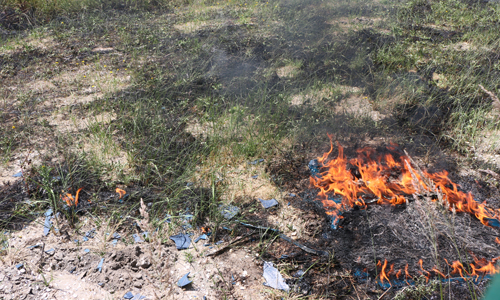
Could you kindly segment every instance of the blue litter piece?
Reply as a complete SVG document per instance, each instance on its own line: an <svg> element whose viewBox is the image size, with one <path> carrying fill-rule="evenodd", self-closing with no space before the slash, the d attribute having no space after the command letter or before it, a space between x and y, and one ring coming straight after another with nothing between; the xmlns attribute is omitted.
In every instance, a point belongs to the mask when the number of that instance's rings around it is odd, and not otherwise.
<svg viewBox="0 0 500 300"><path fill-rule="evenodd" d="M187 230L192 228L192 225L190 224L185 224L181 226L184 230Z"/></svg>
<svg viewBox="0 0 500 300"><path fill-rule="evenodd" d="M264 262L263 273L263 277L264 277L266 281L266 285L272 288L282 290L288 292L290 289L288 285L285 282L282 276L277 269L273 266L272 262Z"/></svg>
<svg viewBox="0 0 500 300"><path fill-rule="evenodd" d="M176 234L178 235L170 236L170 238L173 242L174 241L178 250L181 250L189 248L191 241L190 237L186 234Z"/></svg>
<svg viewBox="0 0 500 300"><path fill-rule="evenodd" d="M309 162L308 166L312 176L319 176L319 172L320 166L319 161L316 159L314 159Z"/></svg>
<svg viewBox="0 0 500 300"><path fill-rule="evenodd" d="M89 253L90 251L90 250L86 248L87 249L82 250L86 253Z"/></svg>
<svg viewBox="0 0 500 300"><path fill-rule="evenodd" d="M207 244L202 245L206 247L207 247L211 245L211 243L207 243Z"/></svg>
<svg viewBox="0 0 500 300"><path fill-rule="evenodd" d="M182 216L183 220L184 223L191 222L193 220L194 216L195 215L190 214L186 214Z"/></svg>
<svg viewBox="0 0 500 300"><path fill-rule="evenodd" d="M239 213L240 209L240 208L237 207L232 205L220 205L219 208L219 210L224 218L228 220L232 219L235 216Z"/></svg>
<svg viewBox="0 0 500 300"><path fill-rule="evenodd" d="M116 246L118 241L119 240L113 239L111 242L113 246Z"/></svg>
<svg viewBox="0 0 500 300"><path fill-rule="evenodd" d="M145 231L141 233L144 238L147 239L148 239L148 231Z"/></svg>
<svg viewBox="0 0 500 300"><path fill-rule="evenodd" d="M77 243L80 241L77 239L75 239L74 242Z"/></svg>
<svg viewBox="0 0 500 300"><path fill-rule="evenodd" d="M290 206L290 202L289 201L287 205Z"/></svg>
<svg viewBox="0 0 500 300"><path fill-rule="evenodd" d="M170 214L166 214L166 218L162 221L164 222L169 223L171 223L171 215Z"/></svg>
<svg viewBox="0 0 500 300"><path fill-rule="evenodd" d="M45 253L50 254L48 255L53 255L55 253L55 249L53 248L50 249L45 251Z"/></svg>
<svg viewBox="0 0 500 300"><path fill-rule="evenodd" d="M229 231L231 231L231 229L227 227L223 226L222 229Z"/></svg>
<svg viewBox="0 0 500 300"><path fill-rule="evenodd" d="M19 172L13 175L11 176L18 178L18 177L22 177L22 172Z"/></svg>
<svg viewBox="0 0 500 300"><path fill-rule="evenodd" d="M258 199L261 203L263 207L267 209L268 208L275 206L279 204L277 200L276 199L266 200L265 200L258 198Z"/></svg>
<svg viewBox="0 0 500 300"><path fill-rule="evenodd" d="M180 279L179 280L177 284L180 287L184 287L190 284L191 283L193 282L188 279L188 274L189 276L190 272L186 274Z"/></svg>
<svg viewBox="0 0 500 300"><path fill-rule="evenodd" d="M44 233L43 231L44 236L47 236L49 234L50 230L52 227L52 223L51 221L52 217L52 213L53 213L52 209L48 209L44 214L46 218L45 217L44 228Z"/></svg>
<svg viewBox="0 0 500 300"><path fill-rule="evenodd" d="M294 197L297 195L293 193L290 193L289 195L290 197Z"/></svg>
<svg viewBox="0 0 500 300"><path fill-rule="evenodd" d="M255 175L251 176L251 178L256 179L258 178L258 175Z"/></svg>
<svg viewBox="0 0 500 300"><path fill-rule="evenodd" d="M141 243L145 241L137 234L133 234L132 236L134 239L135 243Z"/></svg>
<svg viewBox="0 0 500 300"><path fill-rule="evenodd" d="M98 285L102 287L103 285L104 287L104 283L98 283Z"/></svg>
<svg viewBox="0 0 500 300"><path fill-rule="evenodd" d="M133 292L128 291L130 292L128 292L122 297L125 299L131 299L135 296L131 293Z"/></svg>
<svg viewBox="0 0 500 300"><path fill-rule="evenodd" d="M291 275L296 278L302 277L305 273L303 270L298 270L295 274Z"/></svg>
<svg viewBox="0 0 500 300"><path fill-rule="evenodd" d="M130 300L141 300L146 298L146 296L142 296L141 294L137 294Z"/></svg>
<svg viewBox="0 0 500 300"><path fill-rule="evenodd" d="M249 162L248 163L252 165L255 165L259 163L264 161L264 159L259 159Z"/></svg>
<svg viewBox="0 0 500 300"><path fill-rule="evenodd" d="M496 219L489 218L485 218L485 220L489 223L487 224L493 227L500 227L500 221Z"/></svg>
<svg viewBox="0 0 500 300"><path fill-rule="evenodd" d="M369 278L369 273L361 270L360 269L356 269L353 274L355 278L359 281L364 282Z"/></svg>
<svg viewBox="0 0 500 300"><path fill-rule="evenodd" d="M203 234L201 235L194 240L194 243L197 243L200 239L207 240L208 238L209 237L205 234Z"/></svg>
<svg viewBox="0 0 500 300"><path fill-rule="evenodd" d="M31 245L33 246L29 246L26 248L30 249L34 249L39 247L42 245Z"/></svg>
<svg viewBox="0 0 500 300"><path fill-rule="evenodd" d="M112 238L115 239L120 239L121 237L118 233L114 232L116 233L113 233Z"/></svg>
<svg viewBox="0 0 500 300"><path fill-rule="evenodd" d="M72 275L72 272L73 274L76 269L76 267L74 267L69 271Z"/></svg>
<svg viewBox="0 0 500 300"><path fill-rule="evenodd" d="M290 257L287 255L281 255L280 259L286 259Z"/></svg>
<svg viewBox="0 0 500 300"><path fill-rule="evenodd" d="M102 257L97 267L97 270L100 272L102 272L102 266L104 261L104 257L103 259Z"/></svg>
<svg viewBox="0 0 500 300"><path fill-rule="evenodd" d="M216 242L215 245L218 245L223 243L222 239L221 241Z"/></svg>
<svg viewBox="0 0 500 300"><path fill-rule="evenodd" d="M85 237L91 238L95 238L94 237L96 233L96 230L94 229L89 230L87 233L86 231Z"/></svg>
<svg viewBox="0 0 500 300"><path fill-rule="evenodd" d="M83 242L88 241L88 238L84 236L82 239L82 241L85 241Z"/></svg>
<svg viewBox="0 0 500 300"><path fill-rule="evenodd" d="M20 269L24 266L23 263L20 263L14 266L18 269Z"/></svg>

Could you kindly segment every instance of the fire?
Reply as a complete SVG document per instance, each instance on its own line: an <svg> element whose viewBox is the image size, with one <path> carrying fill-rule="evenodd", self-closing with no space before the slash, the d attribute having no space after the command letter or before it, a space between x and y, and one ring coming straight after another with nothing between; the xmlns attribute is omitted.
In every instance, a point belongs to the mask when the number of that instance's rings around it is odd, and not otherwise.
<svg viewBox="0 0 500 300"><path fill-rule="evenodd" d="M381 270L380 275L380 280L383 284L385 278L390 284L390 281L385 271L387 264L387 260L384 260L384 263ZM377 266L379 266L381 265L380 261L378 261Z"/></svg>
<svg viewBox="0 0 500 300"><path fill-rule="evenodd" d="M485 225L490 226L489 222L500 220L500 210L488 208L474 200L472 194L460 191L458 185L449 179L447 171L432 173L425 171L419 172L411 165L409 156L397 154L397 158L390 154L377 155L374 149L364 148L357 150L357 158L347 159L343 153L343 147L338 144L338 158L327 160L333 149L333 144L330 139L330 150L317 159L320 166L320 173L310 178L310 185L319 189L318 198L326 209L326 213L332 216L334 222L341 218L340 212L355 206L365 207L367 198L375 198L378 204L387 204L396 205L406 203L406 196L417 193L422 194L434 194L439 190L443 195L443 201L448 202L450 210L454 210L458 212L466 212L474 215ZM338 202L333 201L328 197L334 195L342 196L342 200ZM396 153L396 148L392 146L387 148L390 152ZM354 168L358 172L353 172Z"/></svg>
<svg viewBox="0 0 500 300"><path fill-rule="evenodd" d="M121 199L126 193L126 191L119 188L116 188L115 192L119 194L119 199Z"/></svg>
<svg viewBox="0 0 500 300"><path fill-rule="evenodd" d="M83 188L79 188L76 193L75 197L73 197L70 193L66 193L66 196L64 196L60 195L61 199L66 202L68 206L76 206L78 205L78 201L79 193Z"/></svg>

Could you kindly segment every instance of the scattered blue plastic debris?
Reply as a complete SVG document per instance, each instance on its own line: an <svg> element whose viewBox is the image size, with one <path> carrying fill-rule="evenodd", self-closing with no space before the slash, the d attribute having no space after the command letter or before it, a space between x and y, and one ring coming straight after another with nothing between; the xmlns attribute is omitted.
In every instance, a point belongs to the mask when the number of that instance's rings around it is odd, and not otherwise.
<svg viewBox="0 0 500 300"><path fill-rule="evenodd" d="M83 243L84 242L88 241L88 238L84 236L82 239Z"/></svg>
<svg viewBox="0 0 500 300"><path fill-rule="evenodd" d="M178 250L181 250L189 248L191 241L190 237L186 234L176 234L178 235L170 236L170 238L173 242L174 241Z"/></svg>
<svg viewBox="0 0 500 300"><path fill-rule="evenodd" d="M77 239L75 239L74 242L78 244L79 240Z"/></svg>
<svg viewBox="0 0 500 300"><path fill-rule="evenodd" d="M285 259L289 258L289 256L284 254L285 255L281 255L280 259Z"/></svg>
<svg viewBox="0 0 500 300"><path fill-rule="evenodd" d="M294 197L297 195L293 193L290 193L289 195L290 197Z"/></svg>
<svg viewBox="0 0 500 300"><path fill-rule="evenodd" d="M48 255L53 255L55 253L55 249L53 248L50 249L45 251L45 253L50 254Z"/></svg>
<svg viewBox="0 0 500 300"><path fill-rule="evenodd" d="M264 159L259 159L249 162L248 163L252 165L255 165L259 163L264 161Z"/></svg>
<svg viewBox="0 0 500 300"><path fill-rule="evenodd" d="M141 300L146 298L146 296L142 296L141 294L137 294L130 300Z"/></svg>
<svg viewBox="0 0 500 300"><path fill-rule="evenodd" d="M102 272L102 268L104 260L104 258L101 258L101 259L97 267L97 270L100 272Z"/></svg>
<svg viewBox="0 0 500 300"><path fill-rule="evenodd" d="M225 226L224 226L221 228L228 231L233 231L231 229Z"/></svg>
<svg viewBox="0 0 500 300"><path fill-rule="evenodd" d="M223 243L223 240L221 240L217 242L216 241L215 245L218 245Z"/></svg>
<svg viewBox="0 0 500 300"><path fill-rule="evenodd" d="M171 217L173 217L169 214L166 214L166 218L164 219L162 223L165 222L167 223L171 223Z"/></svg>
<svg viewBox="0 0 500 300"><path fill-rule="evenodd" d="M40 245L37 244L37 245L28 246L27 248L30 249L34 249L42 246Z"/></svg>
<svg viewBox="0 0 500 300"><path fill-rule="evenodd" d="M314 159L309 162L308 166L312 176L319 176L319 171L320 165L318 160L316 159Z"/></svg>
<svg viewBox="0 0 500 300"><path fill-rule="evenodd" d="M117 239L113 239L111 242L113 246L116 246L118 241Z"/></svg>
<svg viewBox="0 0 500 300"><path fill-rule="evenodd" d="M193 282L188 279L188 274L189 276L190 272L186 274L180 279L179 280L177 284L180 287L184 287L190 284L191 283Z"/></svg>
<svg viewBox="0 0 500 300"><path fill-rule="evenodd" d="M275 206L279 204L277 200L276 199L266 200L265 200L258 198L258 199L261 203L263 207L267 209L268 208Z"/></svg>
<svg viewBox="0 0 500 300"><path fill-rule="evenodd" d="M496 219L489 218L485 218L485 222L486 220L490 226L495 227L500 227L500 221Z"/></svg>
<svg viewBox="0 0 500 300"><path fill-rule="evenodd" d="M145 241L138 235L140 234L133 234L132 236L134 239L135 243L141 243Z"/></svg>
<svg viewBox="0 0 500 300"><path fill-rule="evenodd" d="M69 271L71 274L75 272L73 271L76 271L76 267L74 267Z"/></svg>
<svg viewBox="0 0 500 300"><path fill-rule="evenodd" d="M94 238L95 234L96 234L96 230L94 229L89 230L87 233L86 231L85 237L90 238Z"/></svg>
<svg viewBox="0 0 500 300"><path fill-rule="evenodd" d="M118 233L114 232L116 233L113 233L112 238L115 239L120 239L121 237Z"/></svg>
<svg viewBox="0 0 500 300"><path fill-rule="evenodd" d="M295 274L291 275L296 278L302 277L305 273L303 270L298 270Z"/></svg>
<svg viewBox="0 0 500 300"><path fill-rule="evenodd" d="M277 269L273 266L272 262L264 262L264 264L263 271L264 269L263 276L267 282L264 284L272 288L282 290L288 292L290 289L288 285L285 282L282 276Z"/></svg>
<svg viewBox="0 0 500 300"><path fill-rule="evenodd" d="M197 243L200 239L207 240L208 238L209 237L205 234L203 234L201 235L194 240L194 243Z"/></svg>
<svg viewBox="0 0 500 300"><path fill-rule="evenodd" d="M137 294L130 300L141 300L146 298L146 296L142 296L141 294Z"/></svg>
<svg viewBox="0 0 500 300"><path fill-rule="evenodd" d="M19 172L13 175L11 176L18 178L18 177L22 177L22 172Z"/></svg>
<svg viewBox="0 0 500 300"><path fill-rule="evenodd" d="M20 269L24 266L23 263L20 263L14 266L18 269Z"/></svg>
<svg viewBox="0 0 500 300"><path fill-rule="evenodd" d="M251 178L256 179L258 178L258 175L255 175L251 176Z"/></svg>
<svg viewBox="0 0 500 300"><path fill-rule="evenodd" d="M52 222L51 222L53 210L49 208L44 214L46 218L45 217L44 228L44 233L43 231L44 236L47 236L49 234L50 230L52 227Z"/></svg>
<svg viewBox="0 0 500 300"><path fill-rule="evenodd" d="M232 219L235 216L239 213L240 209L240 208L237 207L232 205L220 205L219 208L219 210L224 218L228 220Z"/></svg>
<svg viewBox="0 0 500 300"><path fill-rule="evenodd" d="M207 247L211 245L211 243L207 243L207 244L202 245L206 247Z"/></svg>
<svg viewBox="0 0 500 300"><path fill-rule="evenodd" d="M122 297L125 299L131 299L135 296L131 293L133 292L128 291L130 292L128 292Z"/></svg>
<svg viewBox="0 0 500 300"><path fill-rule="evenodd" d="M291 203L289 201L287 205L290 206Z"/></svg>
<svg viewBox="0 0 500 300"><path fill-rule="evenodd" d="M90 251L90 250L86 248L87 249L82 250L85 252L83 253L89 253Z"/></svg>

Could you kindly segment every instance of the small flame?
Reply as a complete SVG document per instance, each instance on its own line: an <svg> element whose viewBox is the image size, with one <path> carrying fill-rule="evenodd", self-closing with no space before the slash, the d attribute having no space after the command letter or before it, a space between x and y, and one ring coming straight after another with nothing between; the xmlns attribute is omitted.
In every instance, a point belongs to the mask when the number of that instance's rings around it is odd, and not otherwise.
<svg viewBox="0 0 500 300"><path fill-rule="evenodd" d="M77 206L78 204L78 200L80 191L84 188L79 188L76 193L75 197L73 197L70 193L66 193L66 195L64 196L60 195L61 199L66 202L68 206Z"/></svg>
<svg viewBox="0 0 500 300"><path fill-rule="evenodd" d="M385 269L387 265L387 260L384 260L384 263L381 270L380 275L380 280L382 284L384 281L384 279L387 280L387 281L390 285L391 283L385 271ZM380 264L380 260L377 265L378 267Z"/></svg>
<svg viewBox="0 0 500 300"><path fill-rule="evenodd" d="M419 262L420 269L425 273L427 274L423 276L427 277L426 278L426 282L428 282L430 278L430 272L426 271L423 267L422 265L423 263L422 259L420 259ZM420 272L421 275L424 275L422 274L424 273Z"/></svg>
<svg viewBox="0 0 500 300"><path fill-rule="evenodd" d="M116 188L115 192L116 190L116 193L120 194L119 195L119 199L121 199L126 193L126 191L119 188Z"/></svg>

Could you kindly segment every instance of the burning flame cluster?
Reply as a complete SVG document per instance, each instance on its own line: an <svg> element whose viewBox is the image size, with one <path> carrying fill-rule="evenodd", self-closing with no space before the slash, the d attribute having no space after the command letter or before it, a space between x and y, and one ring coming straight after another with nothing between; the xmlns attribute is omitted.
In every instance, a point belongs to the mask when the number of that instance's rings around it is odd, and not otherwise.
<svg viewBox="0 0 500 300"><path fill-rule="evenodd" d="M474 215L485 225L490 226L489 222L500 220L500 210L488 208L474 200L472 194L458 190L458 185L449 179L447 171L432 173L425 171L417 172L411 165L409 156L401 155L397 158L390 154L376 155L375 150L370 148L364 148L357 150L357 157L349 160L344 156L342 147L338 145L339 153L337 159L327 160L333 149L333 144L330 140L331 149L318 159L320 166L320 173L310 178L311 186L321 189L318 195L328 214L332 216L334 220L340 218L339 212L355 206L365 207L366 203L363 197L376 197L378 204L389 204L393 205L404 204L407 196L417 193L422 194L428 194L438 190L443 196L443 201L447 203L449 208L458 212L466 212ZM329 199L329 195L341 195L343 200L339 203ZM388 147L389 151L396 152L396 147ZM352 168L355 168L359 174L353 174Z"/></svg>
<svg viewBox="0 0 500 300"><path fill-rule="evenodd" d="M70 193L66 193L66 195L65 196L61 195L60 196L62 200L66 202L68 206L77 206L78 204L78 200L80 191L84 188L79 188L76 193L75 197L73 197Z"/></svg>
<svg viewBox="0 0 500 300"><path fill-rule="evenodd" d="M435 267L428 271L423 268L423 261L420 259L418 263L421 271L418 272L425 277L428 282L433 273L434 274L444 279L456 278L458 274L462 279L467 280L467 278L477 279L484 276L499 273L499 270L495 266L496 261L500 259L500 256L489 261L484 258L480 259L474 258L474 263L470 263L468 270L460 261L455 261L450 264L445 258L446 263L450 268L450 272L446 275ZM396 272L394 269L394 264L389 265L391 267L387 267L388 264L386 259L383 263L379 259L377 266L380 270L379 275L379 279L382 284L385 280L388 284L392 284L389 277L395 277L399 280L405 280L408 285L408 280L412 280L413 278L408 271L408 263L404 268L404 276L402 268Z"/></svg>

